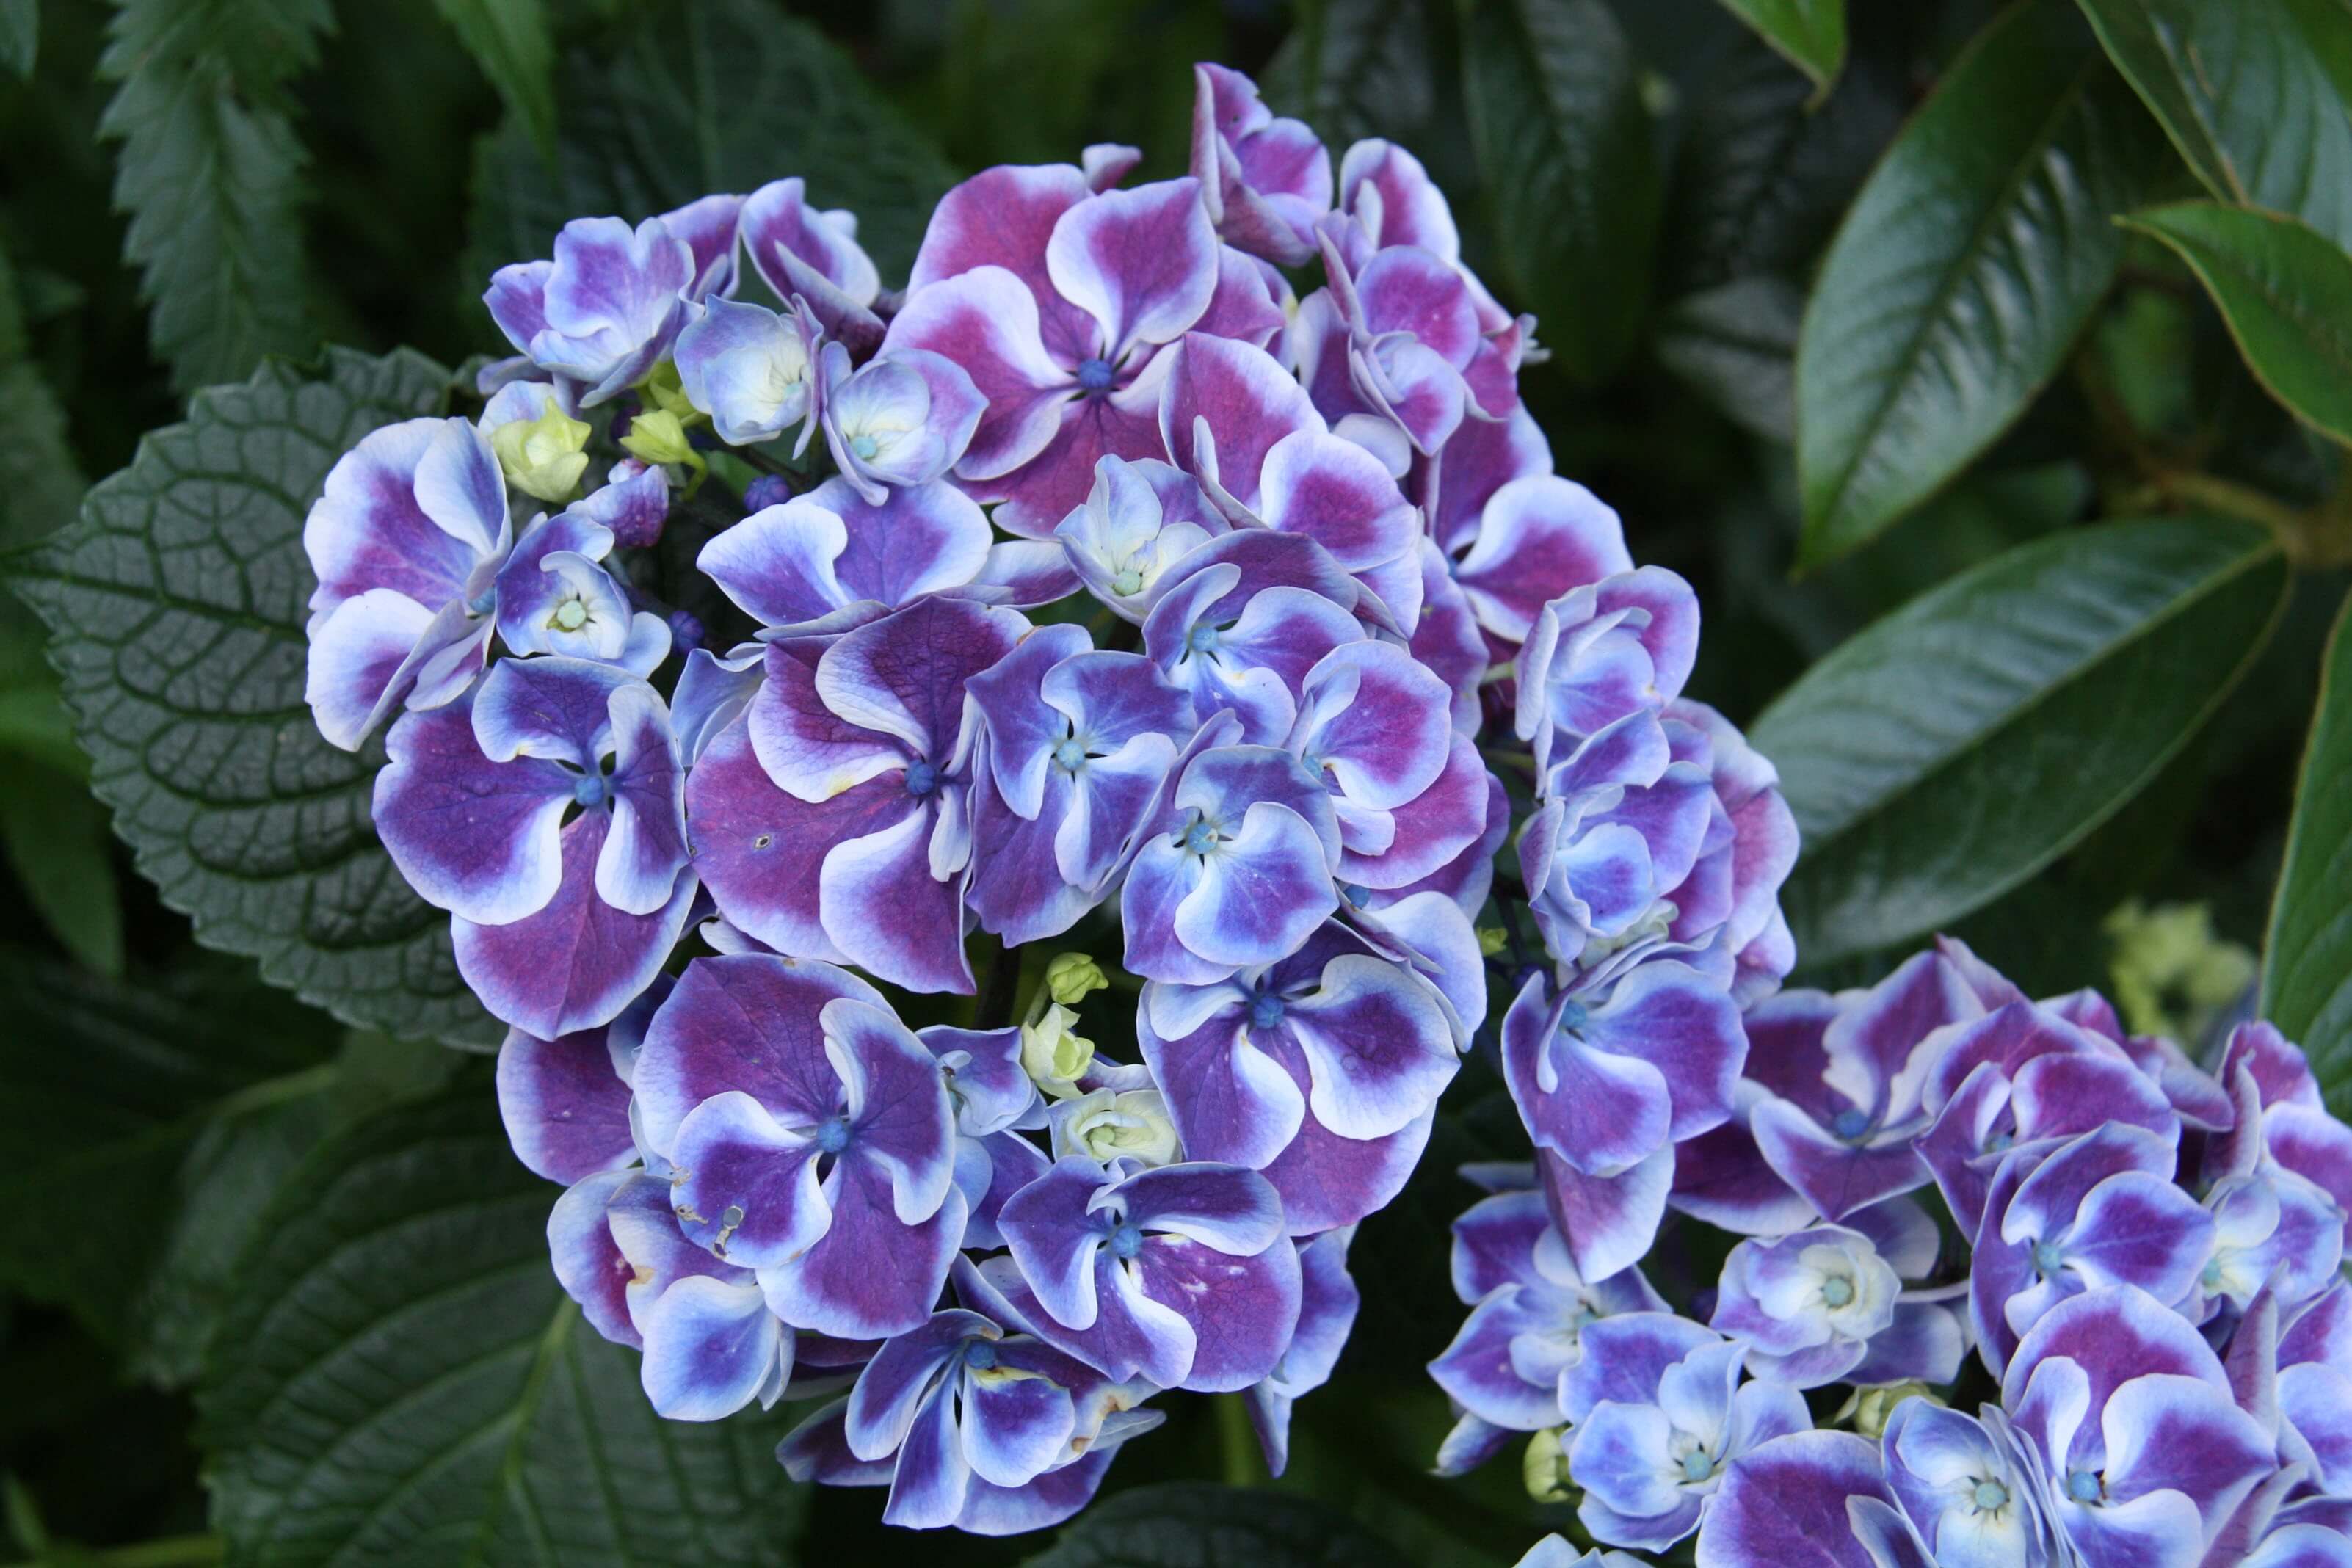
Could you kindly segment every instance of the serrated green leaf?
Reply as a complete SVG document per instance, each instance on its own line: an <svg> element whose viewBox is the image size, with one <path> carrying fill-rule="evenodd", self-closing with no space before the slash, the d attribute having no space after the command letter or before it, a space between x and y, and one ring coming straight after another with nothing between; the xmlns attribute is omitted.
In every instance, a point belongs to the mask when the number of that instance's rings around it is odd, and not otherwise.
<svg viewBox="0 0 2352 1568"><path fill-rule="evenodd" d="M1266 100L1281 112L1307 121L1330 146L1340 147L1365 137L1396 134L1428 123L1436 107L1437 87L1433 76L1430 9L1427 0L1307 0L1298 7L1298 22L1259 79Z"/></svg>
<svg viewBox="0 0 2352 1568"><path fill-rule="evenodd" d="M813 27L747 0L718 0L682 7L644 6L609 55L575 51L564 58L565 123L557 167L551 174L516 120L478 144L467 275L483 287L497 266L550 254L553 236L570 217L610 214L635 220L719 191L748 192L773 178L803 173L813 202L858 214L858 237L888 280L904 278L936 200L956 178L954 170L867 82L838 48Z"/></svg>
<svg viewBox="0 0 2352 1568"><path fill-rule="evenodd" d="M373 427L442 408L447 374L410 352L376 359L336 349L317 379L273 363L244 384L200 392L187 422L149 435L130 467L92 489L79 522L27 556L15 584L45 620L96 792L168 904L191 915L201 942L258 959L264 975L353 1024L488 1046L500 1037L456 974L446 917L410 891L375 837L370 810L381 741L356 756L333 749L318 733L303 700L310 571L299 543L302 520L333 461Z"/></svg>
<svg viewBox="0 0 2352 1568"><path fill-rule="evenodd" d="M1902 121L1907 89L1897 50L1858 53L1824 102L1812 104L1813 84L1761 40L1742 37L1709 70L1687 99L1677 137L1659 267L1677 296L1761 273L1803 276Z"/></svg>
<svg viewBox="0 0 2352 1568"><path fill-rule="evenodd" d="M30 79L37 63L39 31L38 0L0 0L0 67L21 79Z"/></svg>
<svg viewBox="0 0 2352 1568"><path fill-rule="evenodd" d="M801 1498L772 1455L781 1426L764 1418L710 1424L667 1422L654 1415L638 1383L637 1354L601 1340L554 1285L543 1227L556 1191L515 1163L478 1073L439 1100L392 1113L328 1142L291 1176L237 1268L240 1296L220 1331L199 1401L216 1526L234 1562L257 1568L354 1562L419 1566L778 1564Z"/></svg>
<svg viewBox="0 0 2352 1568"><path fill-rule="evenodd" d="M0 1136L40 1156L12 1162L0 1176L0 1279L26 1296L66 1305L103 1339L123 1338L138 1279L176 1220L176 1174L190 1148L215 1117L308 1091L325 1054L323 1019L214 967L123 986L21 952L0 950L0 993L7 995L13 1049L0 1054Z"/></svg>
<svg viewBox="0 0 2352 1568"><path fill-rule="evenodd" d="M1638 63L1622 28L1602 0L1481 0L1465 19L1463 63L1465 109L1504 270L1541 322L1542 339L1570 374L1589 384L1607 380L1638 339L1645 307L1662 195L1653 126L1641 97Z"/></svg>
<svg viewBox="0 0 2352 1568"><path fill-rule="evenodd" d="M1826 90L1838 76L1844 62L1847 40L1844 0L1722 0L1723 4L1793 65L1804 72L1821 90Z"/></svg>
<svg viewBox="0 0 2352 1568"><path fill-rule="evenodd" d="M436 0L436 5L545 160L551 163L556 156L556 104L553 80L554 49L551 26L544 0Z"/></svg>
<svg viewBox="0 0 2352 1568"><path fill-rule="evenodd" d="M2347 600L2330 639L2265 945L2260 1013L2304 1047L2315 1064L2332 1108L2341 1114L2352 1108L2352 791L2345 782L2352 776L2352 600Z"/></svg>
<svg viewBox="0 0 2352 1568"><path fill-rule="evenodd" d="M2123 245L2108 216L2136 204L2162 142L2065 0L2027 0L2000 16L1957 61L1864 187L1825 258L1804 322L1796 364L1799 476L1803 518L1800 561L1817 564L1857 546L1929 496L2006 429L2055 370L2113 278Z"/></svg>
<svg viewBox="0 0 2352 1568"><path fill-rule="evenodd" d="M2133 85L2197 176L2218 199L2296 216L2340 245L2352 245L2352 122L2343 95L2352 67L2352 13L2336 0L2079 0L2110 58Z"/></svg>
<svg viewBox="0 0 2352 1568"><path fill-rule="evenodd" d="M128 219L124 257L142 273L142 299L152 308L151 340L183 390L243 378L268 353L303 354L317 342L308 318L299 208L304 156L284 98L287 82L314 61L317 39L331 20L327 0L120 0L98 73L119 87L100 122L100 135L119 142L113 200Z"/></svg>
<svg viewBox="0 0 2352 1568"><path fill-rule="evenodd" d="M1388 1544L1327 1505L1309 1498L1260 1489L1239 1489L1195 1483L1166 1483L1135 1488L1099 1501L1062 1531L1052 1549L1027 1559L1028 1568L1402 1568L1405 1560Z"/></svg>
<svg viewBox="0 0 2352 1568"><path fill-rule="evenodd" d="M69 521L85 485L68 439L64 414L30 354L16 280L5 254L0 254L0 429L8 433L0 445L0 550L10 549L51 532Z"/></svg>
<svg viewBox="0 0 2352 1568"><path fill-rule="evenodd" d="M2200 517L2121 522L2063 531L2018 548L1921 596L1860 633L1813 667L1757 720L1750 739L1777 765L1804 846L1782 900L1804 962L1811 966L1898 944L1964 916L2034 874L2120 808L2199 728L2258 654L2283 605L2287 572L2268 533L2248 524Z"/></svg>
<svg viewBox="0 0 2352 1568"><path fill-rule="evenodd" d="M2352 443L2352 257L2319 232L2289 216L2201 203L2185 203L2133 214L2125 226L2153 236L2178 253L2209 290L2255 378L2291 413L2340 442Z"/></svg>
<svg viewBox="0 0 2352 1568"><path fill-rule="evenodd" d="M1783 279L1764 276L1734 280L1682 300L1663 314L1654 347L1661 363L1708 399L1717 409L1748 430L1784 445L1793 437L1792 362L1804 300L1802 291Z"/></svg>

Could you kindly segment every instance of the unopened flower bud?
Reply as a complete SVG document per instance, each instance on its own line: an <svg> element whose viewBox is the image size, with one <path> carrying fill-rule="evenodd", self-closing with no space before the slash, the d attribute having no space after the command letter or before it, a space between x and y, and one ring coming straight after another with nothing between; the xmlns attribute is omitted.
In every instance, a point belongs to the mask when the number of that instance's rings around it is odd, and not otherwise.
<svg viewBox="0 0 2352 1568"><path fill-rule="evenodd" d="M1171 1163L1178 1157L1179 1142L1163 1097L1156 1089L1115 1092L1105 1088L1056 1105L1051 1113L1052 1144L1056 1158L1078 1154L1105 1163L1122 1156L1152 1166Z"/></svg>
<svg viewBox="0 0 2352 1568"><path fill-rule="evenodd" d="M1022 1026L1021 1056L1023 1068L1045 1093L1055 1099L1074 1099L1080 1093L1074 1081L1086 1071L1093 1058L1093 1043L1072 1031L1079 1016L1068 1007L1055 1004L1038 1021Z"/></svg>
<svg viewBox="0 0 2352 1568"><path fill-rule="evenodd" d="M632 419L628 432L620 437L620 446L649 464L657 465L684 463L698 467L705 461L691 445L679 416L666 409L642 411Z"/></svg>
<svg viewBox="0 0 2352 1568"><path fill-rule="evenodd" d="M666 359L657 364L642 384L641 391L656 409L676 416L683 424L698 418L698 412L684 391L679 372L673 360Z"/></svg>
<svg viewBox="0 0 2352 1568"><path fill-rule="evenodd" d="M1547 1427L1532 1433L1523 1455L1522 1468L1524 1485L1530 1498L1540 1503L1557 1503L1573 1500L1575 1489L1570 1480L1563 1427Z"/></svg>
<svg viewBox="0 0 2352 1568"><path fill-rule="evenodd" d="M782 476L763 473L751 481L744 489L743 500L747 512L756 512L789 500L793 493L790 485Z"/></svg>
<svg viewBox="0 0 2352 1568"><path fill-rule="evenodd" d="M1853 1431L1874 1443L1880 1438L1895 1406L1908 1398L1924 1398L1939 1406L1945 1403L1930 1393L1928 1384L1916 1380L1894 1384L1856 1388L1834 1417L1835 1422L1851 1422Z"/></svg>
<svg viewBox="0 0 2352 1568"><path fill-rule="evenodd" d="M553 503L569 498L589 464L585 447L592 428L587 423L569 417L551 396L541 416L530 420L517 419L496 426L489 432L492 447L509 483L529 496Z"/></svg>
<svg viewBox="0 0 2352 1568"><path fill-rule="evenodd" d="M1054 1003L1074 1007L1093 991L1108 988L1109 983L1096 960L1087 954L1077 952L1066 952L1056 955L1048 964L1045 973L1045 987Z"/></svg>
<svg viewBox="0 0 2352 1568"><path fill-rule="evenodd" d="M1475 931L1482 955L1489 958L1498 956L1506 951L1508 943L1507 931L1501 927L1478 927Z"/></svg>

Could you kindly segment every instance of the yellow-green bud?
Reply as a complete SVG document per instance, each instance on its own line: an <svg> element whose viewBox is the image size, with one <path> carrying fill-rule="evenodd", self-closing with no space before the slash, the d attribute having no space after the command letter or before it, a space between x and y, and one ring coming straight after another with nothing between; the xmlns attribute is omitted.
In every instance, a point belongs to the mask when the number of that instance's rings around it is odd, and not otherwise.
<svg viewBox="0 0 2352 1568"><path fill-rule="evenodd" d="M1531 1435L1523 1455L1522 1472L1524 1484L1530 1498L1540 1503L1566 1502L1575 1497L1575 1489L1570 1477L1563 1426L1539 1429Z"/></svg>
<svg viewBox="0 0 2352 1568"><path fill-rule="evenodd" d="M587 423L567 416L551 395L542 415L535 420L513 420L490 431L491 446L510 485L541 501L557 502L570 497L590 462L584 448L592 429Z"/></svg>
<svg viewBox="0 0 2352 1568"><path fill-rule="evenodd" d="M704 463L700 455L689 445L680 416L667 410L646 410L633 417L628 434L620 438L620 446L649 465L685 464L698 468Z"/></svg>
<svg viewBox="0 0 2352 1568"><path fill-rule="evenodd" d="M1916 1380L1900 1383L1855 1388L1833 1419L1834 1424L1850 1422L1853 1431L1874 1443L1881 1437L1895 1406L1908 1398L1923 1398L1940 1407L1945 1403L1930 1393L1928 1384Z"/></svg>
<svg viewBox="0 0 2352 1568"><path fill-rule="evenodd" d="M2210 909L2204 904L2171 904L2147 908L2131 900L2115 910L2104 923L2114 946L2110 972L2119 1013L2129 1031L2192 1041L2203 1035L2220 1010L2231 1003L2252 982L2257 970L2253 955L2244 947L2219 939L2213 931Z"/></svg>
<svg viewBox="0 0 2352 1568"><path fill-rule="evenodd" d="M676 416L682 423L690 424L701 417L683 390L681 377L674 361L666 359L659 363L641 384L641 389L656 409Z"/></svg>
<svg viewBox="0 0 2352 1568"><path fill-rule="evenodd" d="M1507 947L1508 937L1506 929L1499 927L1478 927L1475 931L1482 956L1492 958L1502 954Z"/></svg>
<svg viewBox="0 0 2352 1568"><path fill-rule="evenodd" d="M1115 1092L1107 1089L1092 1091L1056 1108L1052 1130L1055 1157L1078 1154L1102 1162L1126 1156L1153 1166L1176 1160L1179 1142L1163 1096L1154 1089Z"/></svg>
<svg viewBox="0 0 2352 1568"><path fill-rule="evenodd" d="M1075 1099L1081 1093L1074 1082L1090 1065L1094 1050L1092 1043L1072 1032L1079 1016L1070 1009L1056 1003L1038 1021L1022 1026L1021 1056L1023 1068L1045 1093L1055 1099Z"/></svg>
<svg viewBox="0 0 2352 1568"><path fill-rule="evenodd" d="M1049 961L1045 976L1045 989L1054 1003L1074 1006L1094 991L1106 989L1109 983L1097 961L1089 955L1079 952L1063 952Z"/></svg>

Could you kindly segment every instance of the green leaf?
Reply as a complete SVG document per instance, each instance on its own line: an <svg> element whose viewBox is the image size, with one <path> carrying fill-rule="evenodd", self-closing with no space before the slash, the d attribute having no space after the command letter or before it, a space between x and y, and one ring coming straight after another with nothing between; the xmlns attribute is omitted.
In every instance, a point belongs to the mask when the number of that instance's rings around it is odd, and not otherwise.
<svg viewBox="0 0 2352 1568"><path fill-rule="evenodd" d="M120 86L100 122L100 135L120 142L113 205L128 216L124 258L142 272L142 298L152 308L151 340L181 390L242 378L268 353L303 353L317 342L308 320L299 207L304 154L293 130L284 90L290 79L314 62L317 37L331 24L328 0L120 0L99 74Z"/></svg>
<svg viewBox="0 0 2352 1568"><path fill-rule="evenodd" d="M1808 966L1895 945L1954 921L2032 876L2121 807L2198 729L2261 650L2284 601L2286 570L2268 533L2249 524L2197 516L2071 529L2018 548L1904 605L1818 662L1756 721L1750 739L1778 767L1804 845L1782 900Z"/></svg>
<svg viewBox="0 0 2352 1568"><path fill-rule="evenodd" d="M545 0L436 0L436 5L545 160L551 164L557 155L553 37Z"/></svg>
<svg viewBox="0 0 2352 1568"><path fill-rule="evenodd" d="M2345 786L2352 773L2352 600L2347 600L2331 636L2265 944L2260 1013L2304 1047L2315 1063L2332 1107L2343 1114L2352 1098L2352 790Z"/></svg>
<svg viewBox="0 0 2352 1568"><path fill-rule="evenodd" d="M1062 1531L1052 1549L1027 1559L1027 1568L1402 1568L1405 1560L1384 1541L1356 1526L1348 1517L1310 1498L1263 1489L1238 1489L1195 1483L1162 1483L1124 1490L1097 1503Z"/></svg>
<svg viewBox="0 0 2352 1568"><path fill-rule="evenodd" d="M31 905L70 955L94 973L119 979L125 964L121 905L110 856L112 839L105 809L87 794L79 772L62 773L7 756L0 759L0 847Z"/></svg>
<svg viewBox="0 0 2352 1568"><path fill-rule="evenodd" d="M1714 406L1745 429L1784 445L1792 440L1792 362L1803 305L1802 291L1781 278L1762 276L1734 280L1685 299L1664 313L1654 348L1662 363L1706 397Z"/></svg>
<svg viewBox="0 0 2352 1568"><path fill-rule="evenodd" d="M1364 137L1393 135L1426 125L1436 110L1437 86L1433 74L1432 15L1426 0L1305 0L1298 7L1298 22L1259 79L1267 102L1315 127L1329 146L1342 146Z"/></svg>
<svg viewBox="0 0 2352 1568"><path fill-rule="evenodd" d="M39 29L38 0L0 0L0 67L23 79L30 79L37 63Z"/></svg>
<svg viewBox="0 0 2352 1568"><path fill-rule="evenodd" d="M1637 342L1645 308L1662 195L1652 122L1641 99L1639 67L1622 30L1602 0L1480 0L1465 19L1463 62L1465 108L1496 239L1506 272L1542 324L1543 339L1570 374L1589 384L1605 381Z"/></svg>
<svg viewBox="0 0 2352 1568"><path fill-rule="evenodd" d="M66 1305L104 1340L124 1338L141 1270L168 1237L178 1212L176 1176L191 1147L214 1121L309 1091L325 1058L320 1018L216 966L122 986L30 954L0 949L0 992L8 997L11 1037L21 1047L0 1054L0 1136L40 1156L11 1162L0 1177L0 1280L31 1297Z"/></svg>
<svg viewBox="0 0 2352 1568"><path fill-rule="evenodd" d="M719 191L748 192L772 179L804 171L811 201L858 214L858 237L887 279L904 277L936 200L955 179L955 171L868 83L839 49L814 28L749 0L717 0L688 6L644 6L609 56L573 51L564 59L565 121L558 163L552 174L515 118L477 147L468 277L481 286L499 264L549 255L554 235L572 216L611 214L635 220Z"/></svg>
<svg viewBox="0 0 2352 1568"><path fill-rule="evenodd" d="M2178 253L2210 291L2250 370L2276 400L2295 416L2340 442L2352 442L2352 257L2321 234L2292 217L2203 203L2185 203L2136 213L2124 225L2157 237Z"/></svg>
<svg viewBox="0 0 2352 1568"><path fill-rule="evenodd" d="M2199 179L2219 200L2296 216L2339 244L2352 245L2352 124L2343 95L2352 66L2352 15L2336 0L2079 0L2107 53L2146 102Z"/></svg>
<svg viewBox="0 0 2352 1568"><path fill-rule="evenodd" d="M2136 204L2159 139L2064 0L2027 0L2000 16L1957 61L1871 176L1830 247L1804 321L1796 363L1799 476L1803 516L1800 562L1813 565L1854 548L1932 494L2003 431L2057 368L2114 276L2123 244L2108 216Z"/></svg>
<svg viewBox="0 0 2352 1568"><path fill-rule="evenodd" d="M16 282L5 255L0 253L0 429L8 433L0 445L0 549L13 548L53 531L70 520L85 483L68 439L64 414L30 353Z"/></svg>
<svg viewBox="0 0 2352 1568"><path fill-rule="evenodd" d="M442 410L447 374L414 353L373 359L336 349L318 379L273 363L244 384L198 393L188 422L149 435L131 466L91 490L79 521L28 556L15 584L47 622L79 742L92 760L92 785L166 903L191 915L201 942L259 959L263 975L353 1024L488 1046L500 1037L456 974L446 917L411 892L377 841L370 817L373 778L383 761L380 740L357 756L332 748L318 733L303 700L310 571L299 538L305 513L334 459L374 426Z"/></svg>
<svg viewBox="0 0 2352 1568"><path fill-rule="evenodd" d="M554 1284L543 1230L556 1191L514 1162L478 1072L439 1100L397 1111L329 1141L290 1176L237 1268L238 1298L223 1325L199 1399L215 1527L228 1541L230 1560L255 1568L331 1563L431 1565L775 1564L802 1499L772 1457L779 1425L761 1418L705 1425L660 1420L639 1387L637 1354L603 1341Z"/></svg>
<svg viewBox="0 0 2352 1568"><path fill-rule="evenodd" d="M1723 0L1723 4L1825 92L1843 67L1847 41L1844 0Z"/></svg>

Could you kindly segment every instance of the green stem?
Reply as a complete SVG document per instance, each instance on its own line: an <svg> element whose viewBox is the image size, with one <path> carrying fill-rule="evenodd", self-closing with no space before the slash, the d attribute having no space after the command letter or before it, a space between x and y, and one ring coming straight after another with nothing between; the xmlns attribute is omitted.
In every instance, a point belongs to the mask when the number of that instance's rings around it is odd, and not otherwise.
<svg viewBox="0 0 2352 1568"><path fill-rule="evenodd" d="M1212 1396L1217 1414L1223 1476L1226 1485L1244 1489L1257 1484L1262 1469L1262 1455L1243 1394L1235 1393Z"/></svg>

